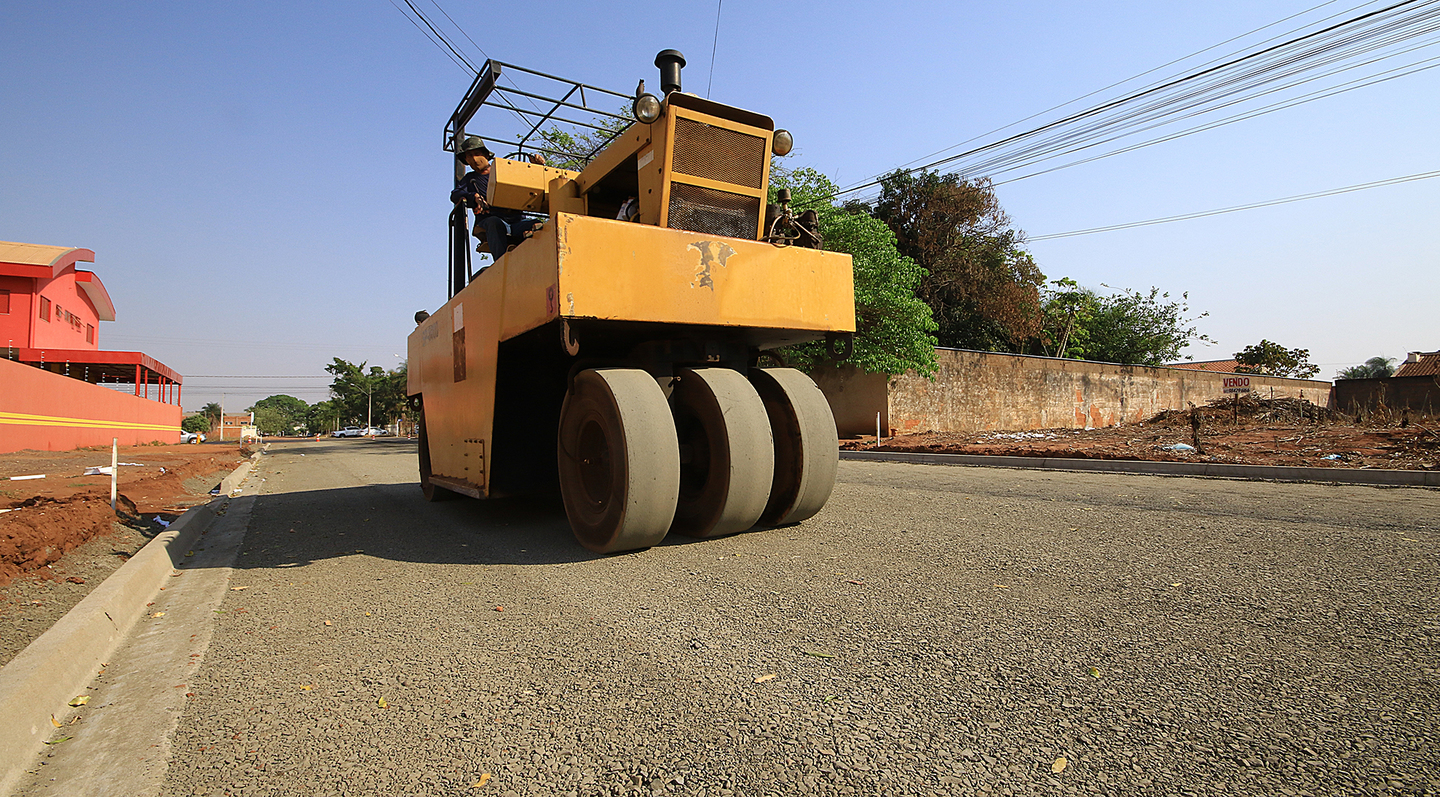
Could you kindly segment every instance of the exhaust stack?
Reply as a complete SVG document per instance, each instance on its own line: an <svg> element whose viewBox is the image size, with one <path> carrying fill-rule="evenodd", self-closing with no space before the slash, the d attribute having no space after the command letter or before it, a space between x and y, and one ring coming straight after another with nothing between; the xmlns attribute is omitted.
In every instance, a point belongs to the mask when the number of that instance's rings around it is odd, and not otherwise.
<svg viewBox="0 0 1440 797"><path fill-rule="evenodd" d="M668 49L660 52L655 59L655 64L660 70L662 95L668 95L671 91L681 91L681 72L686 63L684 56L678 50Z"/></svg>

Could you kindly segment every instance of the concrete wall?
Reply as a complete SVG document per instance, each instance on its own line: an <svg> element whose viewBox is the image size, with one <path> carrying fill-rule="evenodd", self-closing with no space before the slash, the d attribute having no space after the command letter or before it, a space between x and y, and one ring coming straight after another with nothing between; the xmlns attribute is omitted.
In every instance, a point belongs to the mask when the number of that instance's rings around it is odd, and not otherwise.
<svg viewBox="0 0 1440 797"><path fill-rule="evenodd" d="M1415 376L1366 379L1351 379L1337 380L1335 384L1335 408L1343 412L1353 412L1361 410L1374 410L1381 406L1394 410L1405 408L1428 416L1440 411L1440 376Z"/></svg>
<svg viewBox="0 0 1440 797"><path fill-rule="evenodd" d="M0 359L0 453L27 449L46 450L70 450L81 447L109 445L114 437L123 445L135 445L153 442L178 443L182 410L179 406L136 397L10 360Z"/></svg>
<svg viewBox="0 0 1440 797"><path fill-rule="evenodd" d="M874 435L876 431L876 414L880 413L882 427L888 428L890 424L887 396L887 379L886 375L865 373L851 366L845 366L838 369L823 366L811 375L827 398L835 418L838 432L841 437L855 437L867 434Z"/></svg>
<svg viewBox="0 0 1440 797"><path fill-rule="evenodd" d="M856 373L853 369L817 374L817 382L830 400L841 436L875 433L875 413L880 411L887 434L933 431L1021 430L1047 428L1087 428L1137 422L1167 409L1184 409L1190 401L1199 406L1222 396L1225 374L1169 368L1130 366L1051 358L943 349L937 351L939 369L933 381L912 374L891 378L881 399L879 387L887 382L883 376ZM1325 407L1331 404L1331 385L1327 382L1250 375L1250 383L1255 392L1266 397L1300 397Z"/></svg>

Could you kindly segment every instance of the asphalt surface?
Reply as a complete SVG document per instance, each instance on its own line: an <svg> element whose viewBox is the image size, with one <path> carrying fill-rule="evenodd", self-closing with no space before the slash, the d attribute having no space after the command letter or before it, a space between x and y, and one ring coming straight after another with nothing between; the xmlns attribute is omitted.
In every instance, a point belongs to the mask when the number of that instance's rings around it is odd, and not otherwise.
<svg viewBox="0 0 1440 797"><path fill-rule="evenodd" d="M181 694L159 794L231 794L1440 794L1440 607L1440 491L842 462L836 493L821 515L799 526L708 541L674 540L645 552L601 558L573 543L557 498L424 504L416 484L413 442L332 441L275 445L259 464L243 547L229 576L220 605L189 631L199 667L167 689ZM67 730L78 741L51 748L55 773L84 751L85 720ZM48 780L45 766L22 793L79 793Z"/></svg>

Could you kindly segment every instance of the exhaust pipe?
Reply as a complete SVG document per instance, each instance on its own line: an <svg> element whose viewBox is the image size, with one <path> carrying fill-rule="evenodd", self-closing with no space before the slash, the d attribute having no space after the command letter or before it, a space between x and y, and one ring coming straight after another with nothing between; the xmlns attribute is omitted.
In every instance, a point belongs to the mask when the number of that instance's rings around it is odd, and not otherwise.
<svg viewBox="0 0 1440 797"><path fill-rule="evenodd" d="M681 91L681 71L686 63L684 56L678 50L668 49L660 52L655 59L655 64L660 70L662 95L668 95L671 91Z"/></svg>

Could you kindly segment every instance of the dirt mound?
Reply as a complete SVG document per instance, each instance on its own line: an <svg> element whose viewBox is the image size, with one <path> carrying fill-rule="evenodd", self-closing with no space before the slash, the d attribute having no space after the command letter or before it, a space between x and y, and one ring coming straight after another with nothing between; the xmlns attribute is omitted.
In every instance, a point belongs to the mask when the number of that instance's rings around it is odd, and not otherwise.
<svg viewBox="0 0 1440 797"><path fill-rule="evenodd" d="M117 516L110 506L108 496L87 496L62 500L39 497L29 499L3 516L4 522L0 526L0 586L6 585L19 573L39 569L58 561L65 554L97 535L110 533Z"/></svg>
<svg viewBox="0 0 1440 797"><path fill-rule="evenodd" d="M192 505L208 500L207 492L243 459L237 446L134 446L120 449L118 515L109 508L109 473L85 475L86 468L109 467L109 449L86 449L64 452L27 451L8 454L0 467L0 475L45 474L45 478L0 482L0 508L12 510L0 514L0 587L27 571L45 575L45 568L93 537L112 533L118 520L149 535L162 526L152 520L156 516L168 522Z"/></svg>
<svg viewBox="0 0 1440 797"><path fill-rule="evenodd" d="M1228 421L1233 423L1241 419L1251 423L1341 422L1347 417L1333 409L1316 405L1306 400L1286 397L1278 398L1263 398L1253 394L1240 394L1239 398L1221 398L1195 409L1206 422ZM1145 424L1165 426L1190 426L1192 409L1178 410L1165 410L1146 420Z"/></svg>

